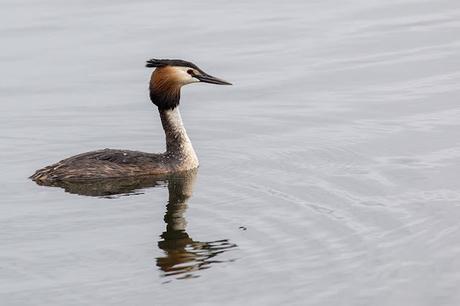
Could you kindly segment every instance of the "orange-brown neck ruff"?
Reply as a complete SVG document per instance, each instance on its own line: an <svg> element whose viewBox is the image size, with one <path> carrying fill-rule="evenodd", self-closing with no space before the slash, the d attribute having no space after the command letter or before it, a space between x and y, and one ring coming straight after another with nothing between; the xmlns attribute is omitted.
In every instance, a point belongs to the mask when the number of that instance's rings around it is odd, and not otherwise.
<svg viewBox="0 0 460 306"><path fill-rule="evenodd" d="M176 72L174 67L169 66L157 68L152 74L149 87L150 91L150 98L153 103L161 110L173 109L179 105L180 97L180 89L182 85L179 80Z"/></svg>

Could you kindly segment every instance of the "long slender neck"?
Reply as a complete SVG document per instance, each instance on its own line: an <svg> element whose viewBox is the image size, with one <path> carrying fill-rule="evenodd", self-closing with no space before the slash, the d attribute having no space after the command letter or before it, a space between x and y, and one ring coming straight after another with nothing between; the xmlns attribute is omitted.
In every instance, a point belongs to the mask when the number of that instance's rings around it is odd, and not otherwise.
<svg viewBox="0 0 460 306"><path fill-rule="evenodd" d="M187 134L181 118L180 112L178 106L173 109L166 109L168 110L159 109L162 125L165 132L166 140L166 154L170 157L181 163L187 164L189 169L194 168L198 166L198 159L194 150L191 142Z"/></svg>

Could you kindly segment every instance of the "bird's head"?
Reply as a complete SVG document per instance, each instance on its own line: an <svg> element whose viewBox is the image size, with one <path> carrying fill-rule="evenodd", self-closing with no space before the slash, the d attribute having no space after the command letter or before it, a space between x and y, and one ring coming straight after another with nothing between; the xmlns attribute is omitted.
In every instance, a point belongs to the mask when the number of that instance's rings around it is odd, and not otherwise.
<svg viewBox="0 0 460 306"><path fill-rule="evenodd" d="M179 105L181 87L188 84L201 82L222 85L232 85L228 82L210 75L206 73L193 63L181 60L173 59L151 59L147 61L146 67L152 68L152 67L156 68L152 74L149 87L150 91L150 97L153 103L158 106L159 109L172 109Z"/></svg>

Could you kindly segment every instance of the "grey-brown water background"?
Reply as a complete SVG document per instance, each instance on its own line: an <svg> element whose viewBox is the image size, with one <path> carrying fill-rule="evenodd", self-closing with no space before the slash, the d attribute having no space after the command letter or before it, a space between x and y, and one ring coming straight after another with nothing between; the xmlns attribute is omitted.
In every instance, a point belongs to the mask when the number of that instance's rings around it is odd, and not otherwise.
<svg viewBox="0 0 460 306"><path fill-rule="evenodd" d="M0 124L0 305L393 305L458 305L460 301L460 129L460 4L457 0L439 1L234 1L40 1L2 0L0 14L1 119ZM210 73L233 82L234 86L191 85L183 89L181 111L201 164L185 215L187 233L197 241L225 241L230 247L215 255L205 268L181 275L166 275L156 264L165 254L160 244L169 192L165 185L142 189L132 196L92 197L66 193L63 189L38 186L26 178L36 169L73 154L106 147L161 152L165 143L157 114L147 97L147 81L151 71L142 65L150 57L189 59Z"/></svg>

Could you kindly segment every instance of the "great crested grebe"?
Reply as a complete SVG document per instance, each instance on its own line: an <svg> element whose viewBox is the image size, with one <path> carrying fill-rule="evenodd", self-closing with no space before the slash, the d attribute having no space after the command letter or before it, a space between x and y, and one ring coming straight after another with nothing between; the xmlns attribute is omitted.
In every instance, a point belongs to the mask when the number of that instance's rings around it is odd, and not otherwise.
<svg viewBox="0 0 460 306"><path fill-rule="evenodd" d="M189 170L198 167L198 159L183 124L179 110L180 92L182 86L193 83L201 82L224 85L232 85L230 83L207 74L193 63L175 59L152 59L147 61L146 67L156 67L152 73L149 86L151 100L158 108L162 124L166 137L166 152L161 154L146 153L137 151L106 149L84 153L68 158L36 171L30 178L41 184L52 184L57 182L95 180L113 178L159 175Z"/></svg>

